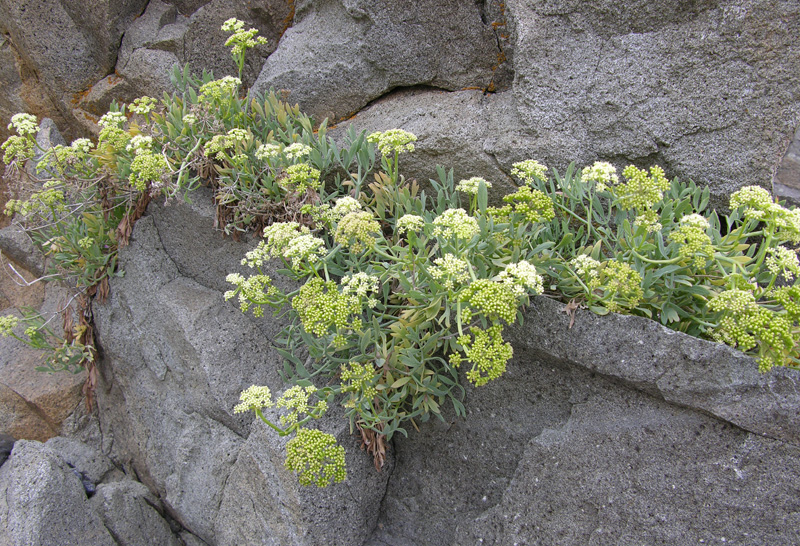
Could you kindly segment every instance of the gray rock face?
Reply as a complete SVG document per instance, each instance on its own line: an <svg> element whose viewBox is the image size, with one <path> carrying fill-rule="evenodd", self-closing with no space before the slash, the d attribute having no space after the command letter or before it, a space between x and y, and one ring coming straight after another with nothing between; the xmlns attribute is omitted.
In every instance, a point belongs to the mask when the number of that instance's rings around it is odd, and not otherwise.
<svg viewBox="0 0 800 546"><path fill-rule="evenodd" d="M109 305L95 309L105 357L99 398L105 436L114 438L112 456L129 462L160 497L174 518L208 544L306 544L427 545L484 543L611 544L682 544L725 539L730 544L795 544L794 527L800 433L794 418L800 405L797 373L786 369L759 376L754 360L726 347L688 337L641 318L611 315L603 318L579 309L572 329L563 305L540 296L525 314L525 323L509 332L516 354L503 378L467 393L468 418L424 423L420 432L394 441L389 467L378 475L334 411L320 425L347 447L349 481L322 491L302 489L282 466L285 443L257 421L230 414L239 390L257 382L280 392L279 360L267 343L281 326L271 318L251 320L222 300L225 273L242 270L238 260L254 243L224 241L210 229L214 214L201 194L192 205L156 206L137 224L131 246L120 254L125 277L115 280Z"/></svg>
<svg viewBox="0 0 800 546"><path fill-rule="evenodd" d="M88 506L88 500L80 479L54 452L37 442L22 440L16 443L10 458L0 469L0 544L22 544L34 546L82 546L88 544L100 546L116 546L115 542L98 517Z"/></svg>
<svg viewBox="0 0 800 546"><path fill-rule="evenodd" d="M477 3L452 0L416 2L410 11L405 4L367 1L322 0L304 3L297 8L294 25L286 31L276 51L268 58L253 88L264 92L271 87L291 90L290 100L298 103L311 115L336 119L349 116L362 108L369 102L396 87L427 85L453 90L469 87L487 88L492 79L492 67L498 55L498 47L490 26L481 20L481 10Z"/></svg>
<svg viewBox="0 0 800 546"><path fill-rule="evenodd" d="M278 371L281 360L270 344L281 326L275 319L251 319L221 297L228 288L224 279L229 272L245 272L239 260L253 243L233 243L212 230L213 209L205 204L209 195L194 195L195 205L156 206L137 223L131 245L120 253L120 264L127 274L115 282L108 305L94 307L104 362L98 396L104 436L115 438L110 452L115 460L129 462L143 481L159 494L170 514L187 529L210 544L242 544L249 533L277 544L317 544L336 533L353 539L340 543L360 543L369 533L377 515L387 473L378 474L367 457L359 456L357 440L345 433L346 421L337 418L330 427L348 451L351 482L322 492L300 491L295 478L282 468L285 444L263 431L265 424L252 421L252 414L234 416L232 411L241 391L253 384L268 385L276 394L283 390ZM273 512L278 505L280 516Z"/></svg>
<svg viewBox="0 0 800 546"><path fill-rule="evenodd" d="M138 546L148 544L156 544L166 546L177 546L181 544L167 523L154 507L159 505L158 499L141 483L128 480L100 485L89 503L99 515L119 546Z"/></svg>
<svg viewBox="0 0 800 546"><path fill-rule="evenodd" d="M750 183L770 188L773 172L800 121L800 105L796 91L800 85L800 45L794 38L800 29L799 5L793 1L689 2L577 2L565 0L541 3L509 2L508 7L517 24L514 61L515 75L513 90L521 120L531 133L537 154L562 169L568 161L591 162L597 159L661 163L669 174L709 183L718 198Z"/></svg>

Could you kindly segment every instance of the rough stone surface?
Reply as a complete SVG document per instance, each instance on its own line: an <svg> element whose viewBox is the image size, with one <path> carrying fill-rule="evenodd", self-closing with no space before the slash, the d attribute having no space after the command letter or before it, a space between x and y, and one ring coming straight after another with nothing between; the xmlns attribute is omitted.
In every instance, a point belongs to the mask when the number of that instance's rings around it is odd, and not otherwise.
<svg viewBox="0 0 800 546"><path fill-rule="evenodd" d="M362 544L371 533L377 521L381 502L391 470L391 463L378 472L374 469L371 459L360 451L355 440L349 433L349 425L338 410L332 412L314 425L322 430L334 434L346 451L348 478L342 485L333 485L323 489L299 486L295 475L284 468L287 438L280 438L258 420L241 451L229 477L216 521L216 538L218 546L234 546L242 544L294 544L313 545L336 544Z"/></svg>
<svg viewBox="0 0 800 546"><path fill-rule="evenodd" d="M0 466L4 464L13 449L15 439L11 436L7 434L0 434Z"/></svg>
<svg viewBox="0 0 800 546"><path fill-rule="evenodd" d="M77 374L49 374L34 371L46 355L41 351L35 350L11 337L0 337L0 354L4 355L0 363L0 431L21 439L44 441L58 434L62 423L81 402L83 385L86 377L85 372ZM44 317L49 317L57 313L64 298L64 290L52 285L47 288L45 302L38 308ZM2 314L15 314L20 317L19 312L9 307ZM19 336L25 328L19 327Z"/></svg>
<svg viewBox="0 0 800 546"><path fill-rule="evenodd" d="M28 235L18 227L12 225L0 229L0 250L6 256L18 264L22 265L27 270L38 277L45 275L45 259L42 253L36 248Z"/></svg>
<svg viewBox="0 0 800 546"><path fill-rule="evenodd" d="M799 538L790 523L800 517L795 496L798 446L753 434L704 414L679 408L649 395L608 380L582 367L540 357L517 342L515 356L502 379L467 394L468 419L429 423L410 438L396 441L396 465L388 486L375 535L366 543L371 546L463 544L675 544L720 543L722 537L732 544L794 544Z"/></svg>
<svg viewBox="0 0 800 546"><path fill-rule="evenodd" d="M84 546L88 544L99 546L113 546L117 544L89 505L81 480L53 451L37 442L21 440L15 444L10 458L0 469L0 544L23 544L33 546Z"/></svg>
<svg viewBox="0 0 800 546"><path fill-rule="evenodd" d="M129 480L100 485L89 503L100 517L119 546L138 546L149 544L164 546L177 546L181 544L157 509L160 505L159 501L143 484Z"/></svg>
<svg viewBox="0 0 800 546"><path fill-rule="evenodd" d="M800 29L800 7L795 1L685 2L630 2L557 0L550 2L507 2L512 17L517 21L514 58L515 78L513 90L522 123L532 132L532 144L540 156L562 169L568 161L590 162L599 158L619 161L658 162L672 175L710 184L718 199L749 183L770 188L774 170L800 122L800 45L795 38Z"/></svg>
<svg viewBox="0 0 800 546"><path fill-rule="evenodd" d="M395 128L403 128L418 137L414 152L403 154L400 159L400 171L408 181L415 179L421 183L438 178L436 167L441 164L446 170L453 169L455 181L480 175L492 183L491 196L496 199L512 190L513 182L510 172L512 163L535 156L534 150L525 147L526 138L523 127L517 122L514 102L511 93L486 94L475 90L449 92L428 88L418 88L396 91L370 105L353 118L333 128L329 135L341 142L350 127L359 132L384 131Z"/></svg>
<svg viewBox="0 0 800 546"><path fill-rule="evenodd" d="M70 467L78 472L91 483L95 485L99 484L103 481L110 481L114 478L122 479L111 460L96 448L87 443L81 442L74 438L58 436L48 440L45 445L54 452Z"/></svg>
<svg viewBox="0 0 800 546"><path fill-rule="evenodd" d="M800 541L797 523L800 518L797 499L798 447L763 438L695 412L678 409L645 395L616 386L582 371L566 368L562 373L571 375L570 417L564 425L556 423L525 443L514 476L499 502L477 517L461 520L451 544L630 544L667 545L680 544L791 545Z"/></svg>
<svg viewBox="0 0 800 546"><path fill-rule="evenodd" d="M453 0L416 2L412 10L403 4L368 1L319 0L298 5L293 26L287 30L277 49L267 60L254 86L255 90L266 91L271 87L291 90L290 99L298 103L311 115L336 119L349 116L362 108L370 101L397 87L429 85L451 90L473 87L487 88L492 79L492 66L497 62L498 48L490 25L481 21L481 9L477 3Z"/></svg>
<svg viewBox="0 0 800 546"><path fill-rule="evenodd" d="M794 134L794 138L782 160L773 181L774 192L779 197L796 206L800 204L800 129Z"/></svg>
<svg viewBox="0 0 800 546"><path fill-rule="evenodd" d="M620 380L638 389L678 405L696 408L709 413L749 431L779 439L800 447L800 429L794 416L800 405L800 376L793 370L778 368L767 374L760 374L756 362L751 358L725 345L696 339L670 330L653 321L639 317L615 315L600 317L588 311L577 310L574 326L570 329L563 305L539 296L527 313L524 327L515 327L514 340L517 345L527 347L547 359L563 360Z"/></svg>

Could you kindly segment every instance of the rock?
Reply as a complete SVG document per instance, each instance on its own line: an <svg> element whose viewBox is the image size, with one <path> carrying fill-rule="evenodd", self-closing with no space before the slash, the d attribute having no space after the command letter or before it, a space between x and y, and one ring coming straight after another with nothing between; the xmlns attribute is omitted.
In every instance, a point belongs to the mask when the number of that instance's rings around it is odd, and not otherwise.
<svg viewBox="0 0 800 546"><path fill-rule="evenodd" d="M182 544L172 532L168 524L158 511L160 504L157 498L141 483L129 480L104 484L100 484L90 502L91 506L99 515L119 546L138 546L146 544L157 544L161 546L178 546Z"/></svg>
<svg viewBox="0 0 800 546"><path fill-rule="evenodd" d="M48 440L45 445L59 456L69 467L74 469L95 486L104 481L111 481L109 477L123 478L117 472L116 468L109 458L93 447L87 444L70 437L58 436Z"/></svg>
<svg viewBox="0 0 800 546"><path fill-rule="evenodd" d="M105 356L97 396L104 436L114 438L111 454L115 461L131 464L145 484L160 495L168 509L184 527L207 542L214 544L214 522L228 477L249 432L250 419L231 414L241 391L253 384L267 384L277 391L281 383L278 373L280 358L269 345L280 326L270 319L252 320L222 298L225 272L243 271L240 261L249 245L227 241L211 229L214 212L200 195L193 195L196 206L151 206L150 212L136 224L131 244L120 252L120 266L126 276L115 281L108 304L94 306L99 343ZM203 255L185 251L200 243L205 249Z"/></svg>
<svg viewBox="0 0 800 546"><path fill-rule="evenodd" d="M391 474L391 462L379 472L375 470L372 460L360 450L355 438L349 434L349 425L341 411L334 410L322 419L314 422L314 427L333 434L346 451L348 477L345 483L330 485L326 488L300 486L295 475L284 468L287 438L281 438L257 418L253 424L253 429L240 453L228 480L215 524L217 545L232 546L243 544L362 544L371 533L376 523L387 480Z"/></svg>
<svg viewBox="0 0 800 546"><path fill-rule="evenodd" d="M493 184L489 194L495 202L515 188L510 172L512 162L530 158L529 152L523 145L525 138L524 130L515 120L515 107L510 93L485 94L474 90L450 92L431 89L398 90L377 101L346 122L338 125L330 131L331 137L341 143L348 128L369 133L397 128L411 132L418 137L414 152L403 154L400 159L400 172L408 181L415 179L423 185L430 179L438 179L436 165L454 170L454 182L475 176L481 176Z"/></svg>
<svg viewBox="0 0 800 546"><path fill-rule="evenodd" d="M98 65L104 68L107 74L113 69L122 37L131 23L140 16L148 4L148 0L127 0L123 2L112 0L61 0L62 5L76 26L89 42L91 49L91 53Z"/></svg>
<svg viewBox="0 0 800 546"><path fill-rule="evenodd" d="M62 423L75 409L81 403L85 372L77 374L64 373L52 374L34 371L37 366L41 366L46 355L43 351L35 350L11 337L0 337L0 353L4 357L0 367L0 431L10 434L16 438L45 441L58 434ZM52 285L47 288L47 296L40 309L45 318L57 313L64 295L64 290ZM56 324L60 324L60 319L56 319ZM19 328L21 336L23 328Z"/></svg>
<svg viewBox="0 0 800 546"><path fill-rule="evenodd" d="M770 189L773 172L800 121L800 104L794 91L800 86L800 45L794 38L800 30L799 6L794 2L743 1L739 2L627 2L622 4L604 0L581 3L568 0L541 3L507 2L510 15L516 22L513 90L521 122L532 132L536 153L562 170L570 160L588 164L598 159L645 164L660 163L668 174L710 185L718 204L727 204L726 196L744 185L758 184Z"/></svg>
<svg viewBox="0 0 800 546"><path fill-rule="evenodd" d="M779 166L773 181L773 186L775 195L782 199L786 199L790 204L796 206L800 205L800 129L798 129Z"/></svg>
<svg viewBox="0 0 800 546"><path fill-rule="evenodd" d="M10 458L0 469L0 520L4 521L0 529L0 544L23 544L33 546L82 546L89 544L96 546L113 546L117 544L91 508L80 480L64 462L48 448L37 442L19 440L15 445Z"/></svg>
<svg viewBox="0 0 800 546"><path fill-rule="evenodd" d="M492 66L497 62L498 48L490 25L481 21L481 11L477 4L453 0L417 2L411 11L401 4L342 0L321 0L305 3L297 8L294 25L286 31L276 51L267 59L254 86L254 90L264 92L272 87L291 90L290 101L299 103L304 111L320 119L327 116L333 120L348 117L393 88L426 85L452 90L468 87L486 88L492 80Z"/></svg>
<svg viewBox="0 0 800 546"><path fill-rule="evenodd" d="M0 434L0 467L4 464L13 449L15 439L11 436L7 434Z"/></svg>
<svg viewBox="0 0 800 546"><path fill-rule="evenodd" d="M547 361L566 361L624 382L635 388L677 405L694 408L734 424L748 431L781 440L800 447L800 428L794 416L800 409L800 376L796 371L780 367L767 374L759 374L757 363L750 357L726 345L697 339L668 329L654 321L639 317L612 314L604 318L584 310L577 310L573 328L568 328L569 320L562 304L538 296L526 313L524 326L514 328L511 338L516 346L526 347Z"/></svg>
<svg viewBox="0 0 800 546"><path fill-rule="evenodd" d="M447 418L447 423L432 421L407 439L396 440L397 463L389 483L374 536L366 542L367 546L466 544L686 544L726 542L740 545L795 544L799 537L792 523L797 517L795 495L798 447L747 432L697 411L679 408L641 392L627 388L578 366L542 359L527 349L515 345L515 356L501 380L467 392L467 420Z"/></svg>
<svg viewBox="0 0 800 546"><path fill-rule="evenodd" d="M132 0L124 2L112 2L108 0L90 0L88 4L74 0L50 0L33 2L26 0L21 2L4 3L0 8L3 32L7 33L18 57L23 86L18 95L27 103L27 108L40 116L48 116L71 125L63 128L72 137L76 132L84 132L86 123L80 114L76 119L73 114L74 106L92 85L113 71L121 38L126 28L144 10L147 0Z"/></svg>
<svg viewBox="0 0 800 546"><path fill-rule="evenodd" d="M39 75L41 85L45 86L52 96L61 99L62 95L76 93L83 90L106 73L114 64L107 61L99 63L93 54L92 45L70 16L60 0L43 0L39 1L24 0L17 2L4 2L0 8L0 15L4 32L8 34L16 50L27 67Z"/></svg>
<svg viewBox="0 0 800 546"><path fill-rule="evenodd" d="M28 235L21 229L17 226L8 226L0 229L0 250L4 255L23 267L37 277L42 277L45 273L45 257L35 246Z"/></svg>
<svg viewBox="0 0 800 546"><path fill-rule="evenodd" d="M800 536L794 523L798 518L795 494L798 447L751 434L696 412L680 409L569 367L561 372L572 375L571 413L566 423L556 423L525 443L514 476L499 502L475 518L465 518L458 526L453 544L499 544L540 542L554 545L581 544L625 544L644 543L655 545L714 543L749 545L796 544Z"/></svg>
<svg viewBox="0 0 800 546"><path fill-rule="evenodd" d="M238 76L238 70L231 55L231 47L224 45L230 34L221 30L222 23L231 18L236 18L243 21L247 29L254 28L260 31L258 35L268 40L268 43L250 50L246 56L244 73L242 78L246 86L251 85L259 74L264 61L277 47L283 33L291 24L294 12L293 3L282 0L270 0L253 4L246 2L231 2L227 0L211 0L195 11L190 17L184 41L185 47L185 55L183 62L188 63L196 73L200 73L201 69L212 70L217 79L226 75Z"/></svg>

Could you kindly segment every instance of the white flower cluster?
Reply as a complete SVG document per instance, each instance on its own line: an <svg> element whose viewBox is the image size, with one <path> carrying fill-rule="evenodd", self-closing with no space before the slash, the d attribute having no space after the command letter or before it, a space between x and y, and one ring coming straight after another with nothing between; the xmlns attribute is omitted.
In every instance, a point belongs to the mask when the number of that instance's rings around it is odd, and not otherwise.
<svg viewBox="0 0 800 546"><path fill-rule="evenodd" d="M538 295L544 291L542 278L532 264L526 261L517 262L509 265L497 276L497 280L508 287L517 298L522 297L529 290L533 293Z"/></svg>
<svg viewBox="0 0 800 546"><path fill-rule="evenodd" d="M198 99L202 101L219 100L225 97L230 96L235 94L242 81L238 78L230 76L226 76L220 79L211 81L202 85L199 89Z"/></svg>
<svg viewBox="0 0 800 546"><path fill-rule="evenodd" d="M112 127L119 128L123 125L127 118L123 113L119 112L108 112L99 119L98 124L101 127Z"/></svg>
<svg viewBox="0 0 800 546"><path fill-rule="evenodd" d="M769 254L765 260L765 264L770 273L776 277L782 275L786 280L791 282L795 275L800 275L800 263L798 260L797 252L788 248L781 246L766 250Z"/></svg>
<svg viewBox="0 0 800 546"><path fill-rule="evenodd" d="M279 145L272 143L266 143L259 146L255 153L257 158L263 161L279 156L281 152L281 149Z"/></svg>
<svg viewBox="0 0 800 546"><path fill-rule="evenodd" d="M325 245L323 240L313 236L308 228L295 222L274 223L263 230L263 236L268 241L263 241L253 250L247 253L241 264L259 268L268 259L274 257L280 257L292 263L292 268L297 268L304 259L313 264L324 254Z"/></svg>
<svg viewBox="0 0 800 546"><path fill-rule="evenodd" d="M596 181L596 191L603 191L609 188L617 185L619 181L615 167L611 164L607 162L601 162L597 161L590 167L586 167L582 170L581 181L585 184Z"/></svg>
<svg viewBox="0 0 800 546"><path fill-rule="evenodd" d="M359 272L352 275L347 275L342 278L340 282L343 294L348 294L353 293L360 297L366 297L369 292L377 293L379 286L379 280L377 276L367 274L366 272Z"/></svg>
<svg viewBox="0 0 800 546"><path fill-rule="evenodd" d="M448 290L453 290L456 283L461 284L465 283L470 279L469 270L470 266L467 261L457 258L454 254L448 253L442 258L438 258L434 260L435 267L430 268L430 273L433 278L441 282L444 287Z"/></svg>
<svg viewBox="0 0 800 546"><path fill-rule="evenodd" d="M598 279L601 263L597 260L587 255L578 255L569 262L575 269L578 275L584 279L588 279L590 281L594 281Z"/></svg>
<svg viewBox="0 0 800 546"><path fill-rule="evenodd" d="M134 100L131 106L130 105L130 110L136 114L145 115L152 111L156 103L156 99L148 96L143 96Z"/></svg>
<svg viewBox="0 0 800 546"><path fill-rule="evenodd" d="M473 178L461 180L458 184L455 189L462 192L473 195L477 195L480 184L482 182L484 183L487 189L492 187L492 184L484 179L479 177L471 177Z"/></svg>
<svg viewBox="0 0 800 546"><path fill-rule="evenodd" d="M704 230L708 229L710 225L707 218L697 213L693 213L682 217L680 221L680 225L685 226L696 228Z"/></svg>
<svg viewBox="0 0 800 546"><path fill-rule="evenodd" d="M415 149L413 142L417 141L417 137L413 134L400 129L392 129L384 132L375 132L367 136L367 140L372 143L375 143L383 155L388 155L392 153L398 153L413 152Z"/></svg>
<svg viewBox="0 0 800 546"><path fill-rule="evenodd" d="M349 196L345 196L336 200L334 205L327 214L327 219L331 222L338 222L345 216L350 213L360 211L362 207L361 203L357 200Z"/></svg>
<svg viewBox="0 0 800 546"><path fill-rule="evenodd" d="M136 156L140 153L146 153L151 151L153 141L152 137L139 134L135 136L131 139L126 147L126 151L132 151Z"/></svg>
<svg viewBox="0 0 800 546"><path fill-rule="evenodd" d="M544 180L547 178L547 167L535 160L531 159L515 163L512 166L511 175L516 177L528 184L532 184L536 178Z"/></svg>
<svg viewBox="0 0 800 546"><path fill-rule="evenodd" d="M465 240L469 240L479 232L479 227L476 219L468 215L465 210L460 208L456 209L448 209L433 220L434 228L433 235L439 237L454 237Z"/></svg>
<svg viewBox="0 0 800 546"><path fill-rule="evenodd" d="M231 17L223 23L221 30L234 33L228 39L225 44L226 47L233 46L232 51L233 56L242 54L246 49L254 47L261 44L266 44L267 40L262 37L255 37L259 30L252 28L248 30L244 30L244 22Z"/></svg>
<svg viewBox="0 0 800 546"><path fill-rule="evenodd" d="M18 113L11 117L11 122L8 126L8 130L15 130L20 136L31 135L35 135L39 129L36 117L30 114L24 113Z"/></svg>
<svg viewBox="0 0 800 546"><path fill-rule="evenodd" d="M411 214L407 214L397 219L396 227L398 234L402 234L406 232L418 232L423 229L425 222L421 216Z"/></svg>
<svg viewBox="0 0 800 546"><path fill-rule="evenodd" d="M286 157L291 160L295 160L303 158L309 155L312 150L310 146L300 143L293 143L285 148L283 152Z"/></svg>

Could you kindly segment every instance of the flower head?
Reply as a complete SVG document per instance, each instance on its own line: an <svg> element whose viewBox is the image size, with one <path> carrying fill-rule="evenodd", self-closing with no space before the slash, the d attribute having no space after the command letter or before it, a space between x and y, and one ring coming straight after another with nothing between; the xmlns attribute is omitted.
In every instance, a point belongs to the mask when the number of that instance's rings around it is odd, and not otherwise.
<svg viewBox="0 0 800 546"><path fill-rule="evenodd" d="M766 257L765 264L770 273L776 277L782 275L786 280L791 282L795 275L800 275L800 263L798 260L797 252L782 246L777 246L779 247L767 249L768 256Z"/></svg>
<svg viewBox="0 0 800 546"><path fill-rule="evenodd" d="M547 179L547 167L535 160L530 159L521 162L513 163L511 171L511 175L516 177L523 182L527 184L533 184L536 179L545 180Z"/></svg>
<svg viewBox="0 0 800 546"><path fill-rule="evenodd" d="M433 235L437 237L455 237L459 239L468 240L472 239L479 231L479 226L476 219L468 215L464 209L458 208L456 209L448 209L433 220L434 228Z"/></svg>
<svg viewBox="0 0 800 546"><path fill-rule="evenodd" d="M7 337L13 334L13 329L17 327L19 320L18 318L12 315L8 315L0 317L0 336Z"/></svg>
<svg viewBox="0 0 800 546"><path fill-rule="evenodd" d="M537 295L543 293L543 280L533 265L526 261L510 264L497 276L497 280L508 287L517 298L521 297L529 291Z"/></svg>
<svg viewBox="0 0 800 546"><path fill-rule="evenodd" d="M607 162L601 162L597 161L590 167L585 167L582 171L581 180L584 184L588 184L593 181L595 182L597 191L603 191L611 187L616 186L619 182L615 167L611 164Z"/></svg>
<svg viewBox="0 0 800 546"><path fill-rule="evenodd" d="M8 126L8 130L15 130L19 136L33 135L37 134L39 129L36 117L30 114L24 113L18 113L11 117L11 122Z"/></svg>
<svg viewBox="0 0 800 546"><path fill-rule="evenodd" d="M555 217L555 213L552 200L544 193L538 189L534 189L529 186L522 186L515 193L508 195L503 198L505 202L513 204L513 209L514 213L524 215L527 221L533 223L551 221Z"/></svg>
<svg viewBox="0 0 800 546"><path fill-rule="evenodd" d="M139 135L135 135L129 142L126 147L126 151L132 151L136 154L143 153L147 153L151 151L153 142L153 138L149 136Z"/></svg>
<svg viewBox="0 0 800 546"><path fill-rule="evenodd" d="M108 112L99 119L98 124L99 126L104 128L111 127L121 128L127 119L125 115L121 112Z"/></svg>
<svg viewBox="0 0 800 546"><path fill-rule="evenodd" d="M623 170L623 174L627 182L612 189L622 209L634 209L645 210L650 208L662 198L663 192L669 189L670 183L666 178L663 170L658 166L652 166L649 175L647 171L639 169L631 164Z"/></svg>
<svg viewBox="0 0 800 546"><path fill-rule="evenodd" d="M415 148L413 142L417 141L417 137L411 133L398 129L392 129L384 132L375 132L367 136L367 140L372 143L375 143L383 155L388 155L394 153L398 153L413 152Z"/></svg>
<svg viewBox="0 0 800 546"><path fill-rule="evenodd" d="M453 290L457 284L463 284L469 281L470 277L469 271L471 267L466 260L461 259L450 253L443 255L445 257L434 259L435 266L429 269L431 276L435 279L441 282L442 286L448 290Z"/></svg>
<svg viewBox="0 0 800 546"><path fill-rule="evenodd" d="M230 76L226 76L220 79L211 81L203 85L199 88L199 92L198 100L207 102L218 101L225 97L235 96L236 91L243 82L238 78Z"/></svg>
<svg viewBox="0 0 800 546"><path fill-rule="evenodd" d="M471 308L480 313L490 320L502 319L509 323L515 322L518 305L516 297L511 289L506 284L485 279L479 279L468 286L461 294L460 299L468 303Z"/></svg>
<svg viewBox="0 0 800 546"><path fill-rule="evenodd" d="M289 166L286 170L286 177L280 180L287 189L291 189L300 194L304 193L309 189L317 189L321 186L320 177L320 171L312 167L306 163L299 163Z"/></svg>
<svg viewBox="0 0 800 546"><path fill-rule="evenodd" d="M318 400L314 406L309 406L309 398L316 393L318 389L313 386L302 387L297 384L284 392L278 399L276 403L276 407L285 409L289 412L279 418L282 426L287 427L295 424L303 418L303 414L308 414L315 418L321 417L327 410L327 402L323 400Z"/></svg>
<svg viewBox="0 0 800 546"><path fill-rule="evenodd" d="M243 413L252 410L260 409L266 407L272 407L273 403L271 400L271 393L269 388L265 386L260 386L252 385L240 394L240 403L234 407L234 413Z"/></svg>
<svg viewBox="0 0 800 546"><path fill-rule="evenodd" d="M462 192L473 195L477 195L480 184L483 183L487 189L492 187L492 184L484 179L479 177L471 177L473 178L461 180L458 184L455 189Z"/></svg>
<svg viewBox="0 0 800 546"><path fill-rule="evenodd" d="M130 185L138 191L145 191L148 184L159 184L163 175L166 174L169 168L166 160L161 154L154 154L148 151L138 151L136 156L131 163L130 168L131 172L129 178Z"/></svg>
<svg viewBox="0 0 800 546"><path fill-rule="evenodd" d="M397 220L396 227L398 234L402 234L406 232L418 232L422 230L425 224L424 220L421 216L410 214L405 214Z"/></svg>
<svg viewBox="0 0 800 546"><path fill-rule="evenodd" d="M338 445L334 436L315 429L299 428L295 437L287 443L287 455L285 465L287 469L298 474L298 480L301 485L308 486L313 484L319 487L327 487L331 482L340 483L346 479L345 449Z"/></svg>
<svg viewBox="0 0 800 546"><path fill-rule="evenodd" d="M143 96L134 100L131 106L130 105L130 110L137 114L146 115L150 113L154 108L156 103L156 99L148 96Z"/></svg>
<svg viewBox="0 0 800 546"><path fill-rule="evenodd" d="M365 211L349 212L338 223L336 231L334 235L334 241L342 246L350 248L351 252L358 253L374 246L375 242L375 236L380 234L380 225L371 213Z"/></svg>
<svg viewBox="0 0 800 546"><path fill-rule="evenodd" d="M293 160L300 159L306 157L310 154L312 150L310 146L300 143L294 143L284 148L283 153L288 159Z"/></svg>
<svg viewBox="0 0 800 546"><path fill-rule="evenodd" d="M498 324L494 324L485 331L475 327L471 328L472 340L469 335L460 336L458 342L464 348L465 359L473 364L472 369L466 374L469 381L477 387L484 385L490 381L498 378L505 372L507 361L513 357L513 349L511 345L505 342L502 336L502 327ZM450 363L457 367L463 362L458 353L454 353L450 355Z"/></svg>

